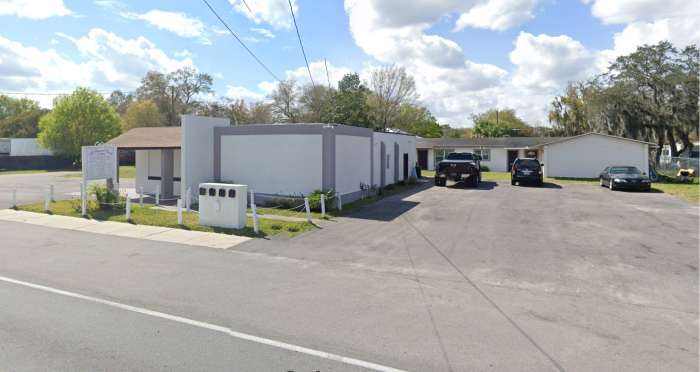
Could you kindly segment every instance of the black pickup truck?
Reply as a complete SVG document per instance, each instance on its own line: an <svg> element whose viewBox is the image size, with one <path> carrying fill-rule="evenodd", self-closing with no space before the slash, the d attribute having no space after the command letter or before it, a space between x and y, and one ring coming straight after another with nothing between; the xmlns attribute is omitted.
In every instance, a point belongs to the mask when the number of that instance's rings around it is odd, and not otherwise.
<svg viewBox="0 0 700 372"><path fill-rule="evenodd" d="M468 186L477 187L481 180L481 176L480 157L467 152L451 152L443 160L435 164L435 186L445 186L448 178L456 182L465 181Z"/></svg>

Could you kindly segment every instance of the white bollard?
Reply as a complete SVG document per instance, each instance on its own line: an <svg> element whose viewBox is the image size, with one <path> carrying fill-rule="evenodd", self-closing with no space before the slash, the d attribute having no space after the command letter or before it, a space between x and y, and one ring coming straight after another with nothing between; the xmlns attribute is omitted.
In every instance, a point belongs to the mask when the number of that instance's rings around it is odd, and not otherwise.
<svg viewBox="0 0 700 372"><path fill-rule="evenodd" d="M254 196L255 198L254 190L251 189L250 194L250 202L251 206L256 203L255 202Z"/></svg>
<svg viewBox="0 0 700 372"><path fill-rule="evenodd" d="M83 182L80 182L80 190L81 200L83 197Z"/></svg>
<svg viewBox="0 0 700 372"><path fill-rule="evenodd" d="M155 202L156 206L159 206L160 198L160 190L159 185L156 185L155 198Z"/></svg>
<svg viewBox="0 0 700 372"><path fill-rule="evenodd" d="M139 191L140 196L139 201L140 207L143 207L143 187L140 187L140 193Z"/></svg>
<svg viewBox="0 0 700 372"><path fill-rule="evenodd" d="M189 213L190 210L191 204L191 188L189 187L187 188L186 201L186 209Z"/></svg>
<svg viewBox="0 0 700 372"><path fill-rule="evenodd" d="M13 187L12 196L12 208L16 208L17 203L16 200L17 189Z"/></svg>
<svg viewBox="0 0 700 372"><path fill-rule="evenodd" d="M87 210L87 199L85 193L82 193L82 199L81 197L82 203L82 216L86 216Z"/></svg>
<svg viewBox="0 0 700 372"><path fill-rule="evenodd" d="M127 222L131 220L131 198L128 196L127 195L126 202L126 218Z"/></svg>
<svg viewBox="0 0 700 372"><path fill-rule="evenodd" d="M321 193L321 200L320 198L322 213L322 217L325 218L326 218L325 203L325 194Z"/></svg>
<svg viewBox="0 0 700 372"><path fill-rule="evenodd" d="M118 194L119 190L119 183L114 183L113 188L114 191L117 191Z"/></svg>
<svg viewBox="0 0 700 372"><path fill-rule="evenodd" d="M52 184L51 183L49 188L50 194L50 198L51 202L53 202L55 201L54 196L54 185Z"/></svg>
<svg viewBox="0 0 700 372"><path fill-rule="evenodd" d="M308 222L312 222L311 214L310 210L308 197L306 197L304 198L306 210Z"/></svg>
<svg viewBox="0 0 700 372"><path fill-rule="evenodd" d="M50 197L50 193L47 189L46 193L45 206L45 212L49 212Z"/></svg>
<svg viewBox="0 0 700 372"><path fill-rule="evenodd" d="M253 217L254 225L254 230L256 235L257 235L259 230L258 228L258 224L257 209L255 204L253 202L251 205Z"/></svg>
<svg viewBox="0 0 700 372"><path fill-rule="evenodd" d="M177 200L178 216L178 225L182 225L183 224L182 205L182 200L180 199Z"/></svg>
<svg viewBox="0 0 700 372"><path fill-rule="evenodd" d="M338 209L342 211L342 204L341 195L340 191L337 192L338 196Z"/></svg>

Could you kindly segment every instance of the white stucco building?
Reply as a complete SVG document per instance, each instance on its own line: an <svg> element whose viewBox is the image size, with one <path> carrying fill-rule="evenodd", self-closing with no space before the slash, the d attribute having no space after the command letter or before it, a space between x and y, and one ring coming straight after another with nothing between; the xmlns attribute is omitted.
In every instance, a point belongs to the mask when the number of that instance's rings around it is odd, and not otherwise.
<svg viewBox="0 0 700 372"><path fill-rule="evenodd" d="M441 160L448 153L453 151L474 153L483 156L482 165L488 166L490 171L499 172L508 172L516 158L535 157L545 164L544 177L596 178L609 165L634 165L643 172L648 172L649 156L649 147L656 147L653 143L595 133L590 133L572 137L514 137L492 138L453 138L417 139L416 144L417 163L427 170L434 170L434 164Z"/></svg>
<svg viewBox="0 0 700 372"><path fill-rule="evenodd" d="M361 198L360 183L383 186L408 178L416 162L415 139L413 135L374 132L370 129L330 124L303 124L231 126L228 119L191 116L182 116L182 127L136 128L109 142L121 149L136 150L136 188L142 187L151 194L158 183L163 198L185 195L187 188L196 191L200 182L233 182L246 185L258 195L308 195L317 189L338 191L345 203Z"/></svg>

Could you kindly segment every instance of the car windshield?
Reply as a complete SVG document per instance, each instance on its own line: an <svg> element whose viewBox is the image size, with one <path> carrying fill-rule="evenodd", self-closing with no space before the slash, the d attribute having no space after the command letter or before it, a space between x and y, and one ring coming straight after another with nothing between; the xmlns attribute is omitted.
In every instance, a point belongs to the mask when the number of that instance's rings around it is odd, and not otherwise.
<svg viewBox="0 0 700 372"><path fill-rule="evenodd" d="M540 165L538 161L533 159L524 159L515 164L517 165L516 166L520 168L532 169L536 169L540 167Z"/></svg>
<svg viewBox="0 0 700 372"><path fill-rule="evenodd" d="M445 159L448 160L474 160L473 154L469 153L449 153Z"/></svg>
<svg viewBox="0 0 700 372"><path fill-rule="evenodd" d="M610 174L641 174L641 170L640 172L636 167L613 167L610 172Z"/></svg>

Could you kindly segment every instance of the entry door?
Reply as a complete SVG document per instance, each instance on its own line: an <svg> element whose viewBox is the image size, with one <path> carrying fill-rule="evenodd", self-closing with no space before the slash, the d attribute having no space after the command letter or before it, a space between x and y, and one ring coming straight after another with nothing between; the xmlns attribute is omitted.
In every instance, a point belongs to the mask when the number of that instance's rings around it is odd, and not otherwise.
<svg viewBox="0 0 700 372"><path fill-rule="evenodd" d="M508 150L508 172L510 172L513 166L513 164L518 157L518 150Z"/></svg>
<svg viewBox="0 0 700 372"><path fill-rule="evenodd" d="M403 179L406 180L408 179L409 169L409 163L408 165L409 159L409 154L405 153L404 155L403 153Z"/></svg>
<svg viewBox="0 0 700 372"><path fill-rule="evenodd" d="M428 151L426 150L419 150L418 153L418 164L422 169L427 171L428 169Z"/></svg>

